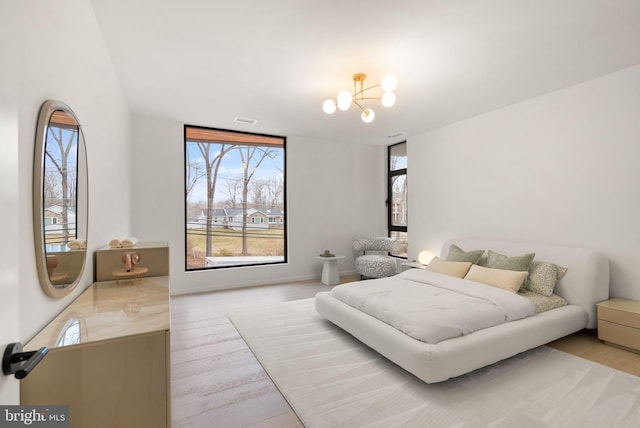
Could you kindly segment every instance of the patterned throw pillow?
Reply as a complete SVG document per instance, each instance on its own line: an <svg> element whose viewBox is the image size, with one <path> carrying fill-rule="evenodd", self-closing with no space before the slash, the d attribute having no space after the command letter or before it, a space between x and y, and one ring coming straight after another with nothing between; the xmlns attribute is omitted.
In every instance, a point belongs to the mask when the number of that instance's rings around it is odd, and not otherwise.
<svg viewBox="0 0 640 428"><path fill-rule="evenodd" d="M569 303L558 295L554 294L547 296L541 295L541 294L522 289L517 293L524 297L529 299L536 307L536 312L538 313L543 312L565 306Z"/></svg>
<svg viewBox="0 0 640 428"><path fill-rule="evenodd" d="M485 250L463 251L461 248L454 244L451 244L449 250L446 261L463 262L467 262L476 263L483 254Z"/></svg>
<svg viewBox="0 0 640 428"><path fill-rule="evenodd" d="M529 268L529 276L525 282L524 289L546 296L551 296L558 282L563 278L567 271L567 268L548 262L538 261L534 261Z"/></svg>
<svg viewBox="0 0 640 428"><path fill-rule="evenodd" d="M516 271L528 271L530 265L535 257L535 253L529 253L519 256L509 257L495 252L489 249L487 263L486 267L494 269L498 269Z"/></svg>

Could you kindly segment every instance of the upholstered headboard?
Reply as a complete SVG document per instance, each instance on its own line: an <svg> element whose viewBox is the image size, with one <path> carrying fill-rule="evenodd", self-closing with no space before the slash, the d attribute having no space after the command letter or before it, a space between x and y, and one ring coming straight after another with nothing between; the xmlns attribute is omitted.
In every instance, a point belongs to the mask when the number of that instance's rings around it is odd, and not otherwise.
<svg viewBox="0 0 640 428"><path fill-rule="evenodd" d="M560 280L554 292L561 296L571 304L582 306L587 311L588 317L587 328L597 328L596 303L609 299L609 263L607 258L601 253L592 249L512 242L487 240L472 238L455 238L445 241L441 254L441 258L446 259L451 244L455 244L464 250L469 251L482 249L495 251L508 256L515 256L533 252L536 254L534 260L551 262L568 268L566 275Z"/></svg>

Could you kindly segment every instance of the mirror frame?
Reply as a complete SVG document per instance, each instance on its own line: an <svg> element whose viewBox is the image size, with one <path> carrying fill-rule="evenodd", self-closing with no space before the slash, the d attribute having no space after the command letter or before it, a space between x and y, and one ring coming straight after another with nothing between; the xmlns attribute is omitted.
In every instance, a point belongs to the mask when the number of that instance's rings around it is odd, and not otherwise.
<svg viewBox="0 0 640 428"><path fill-rule="evenodd" d="M68 105L60 101L48 100L43 103L39 113L36 130L33 176L33 209L34 243L37 269L41 287L45 294L51 297L58 298L68 295L79 283L87 263L87 250L85 250L79 272L73 280L62 287L56 287L50 279L47 264L45 240L44 197L45 150L50 120L55 111L63 111L74 119L78 125L77 182L76 230L84 232L84 241L88 236L88 178L86 148L81 125L76 115ZM82 194L86 195L84 202L80 200ZM81 216L81 208L85 215ZM84 168L79 167L82 162Z"/></svg>

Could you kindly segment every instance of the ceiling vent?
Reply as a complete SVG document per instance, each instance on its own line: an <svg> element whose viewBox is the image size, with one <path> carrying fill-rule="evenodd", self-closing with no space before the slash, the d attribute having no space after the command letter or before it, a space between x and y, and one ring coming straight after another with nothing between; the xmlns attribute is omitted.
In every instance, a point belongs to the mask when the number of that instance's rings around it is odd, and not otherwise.
<svg viewBox="0 0 640 428"><path fill-rule="evenodd" d="M252 124L256 124L258 121L255 119L240 117L236 117L232 120L235 122L245 123Z"/></svg>
<svg viewBox="0 0 640 428"><path fill-rule="evenodd" d="M397 134L389 135L388 134L387 138L397 138L405 135L403 134L405 133L395 133Z"/></svg>

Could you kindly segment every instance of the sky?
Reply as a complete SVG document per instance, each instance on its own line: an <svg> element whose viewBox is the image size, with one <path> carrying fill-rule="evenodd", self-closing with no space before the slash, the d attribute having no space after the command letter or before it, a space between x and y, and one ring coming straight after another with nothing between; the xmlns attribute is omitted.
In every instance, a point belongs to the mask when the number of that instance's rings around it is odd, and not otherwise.
<svg viewBox="0 0 640 428"><path fill-rule="evenodd" d="M217 187L214 202L222 202L228 199L227 195L222 192L227 189L223 180L229 179L231 180L242 178L243 172L242 164L240 155L237 150L232 150L224 155L219 171ZM263 161L258 169L255 173L252 180L266 180L276 175L282 176L284 169L284 150L280 148L276 148L277 156L273 159L268 158ZM190 202L206 201L206 178L203 177L195 186L191 197ZM187 143L186 146L191 162L197 162L201 164L204 172L204 160L199 149L195 143ZM250 166L254 166L259 156L256 154L253 159ZM212 147L212 152L219 153L219 151Z"/></svg>

